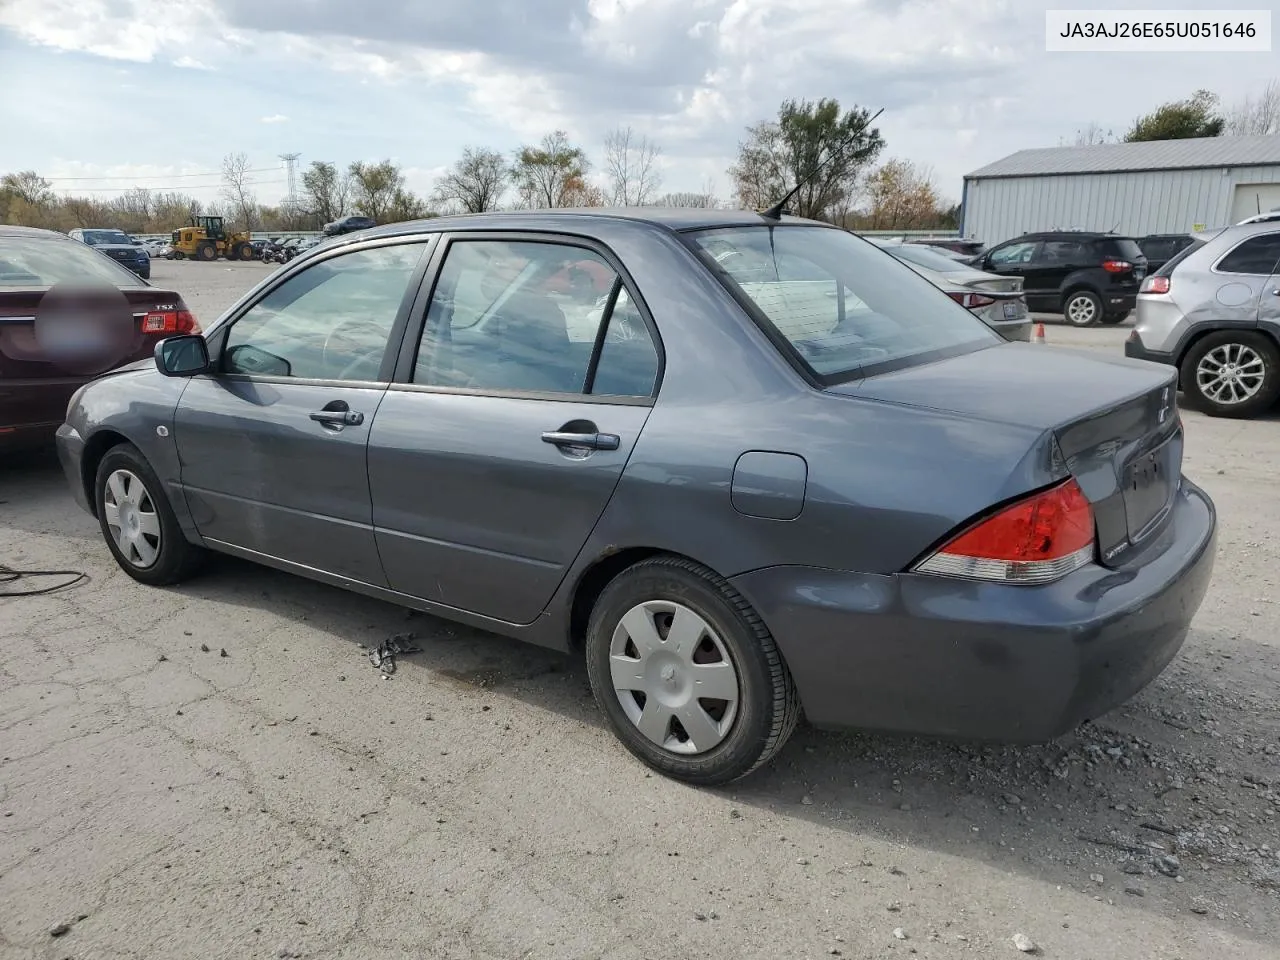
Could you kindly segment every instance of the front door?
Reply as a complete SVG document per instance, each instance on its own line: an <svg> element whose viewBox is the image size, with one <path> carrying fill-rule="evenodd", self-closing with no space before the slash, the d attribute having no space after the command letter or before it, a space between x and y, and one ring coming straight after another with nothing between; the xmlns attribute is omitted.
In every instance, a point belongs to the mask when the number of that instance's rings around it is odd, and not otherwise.
<svg viewBox="0 0 1280 960"><path fill-rule="evenodd" d="M509 623L529 624L543 611L607 505L650 411L657 385L659 362L653 332L605 254L570 240L494 239L454 239L445 254L414 361L383 399L370 436L369 471L377 545L392 589Z"/></svg>
<svg viewBox="0 0 1280 960"><path fill-rule="evenodd" d="M420 242L365 247L315 262L272 288L213 337L217 373L192 379L183 394L175 417L174 435L181 462L181 482L199 532L205 538L370 584L385 585L373 535L366 457L369 431L385 391L391 363L389 344L412 299L411 291L428 244Z"/></svg>
<svg viewBox="0 0 1280 960"><path fill-rule="evenodd" d="M1004 276L1020 278L1023 280L1023 289L1026 294L1029 308L1035 310L1045 308L1032 301L1038 299L1032 290L1030 270L1034 255L1040 245L1039 241L1012 241L992 249L984 258L983 269ZM1043 300L1043 291L1039 295L1039 300Z"/></svg>

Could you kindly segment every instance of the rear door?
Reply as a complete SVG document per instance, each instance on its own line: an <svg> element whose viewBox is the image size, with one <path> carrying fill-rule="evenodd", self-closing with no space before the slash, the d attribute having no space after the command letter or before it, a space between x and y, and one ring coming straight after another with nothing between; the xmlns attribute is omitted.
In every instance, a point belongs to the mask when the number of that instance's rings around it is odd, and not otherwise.
<svg viewBox="0 0 1280 960"><path fill-rule="evenodd" d="M1032 310L1060 310L1063 305L1063 293L1069 277L1089 266L1090 251L1088 243L1076 238L1047 239L1041 244L1027 270L1027 297Z"/></svg>
<svg viewBox="0 0 1280 960"><path fill-rule="evenodd" d="M454 238L445 252L420 336L407 337L396 379L379 408L370 439L369 472L377 545L392 589L509 623L530 623L542 612L608 503L655 400L660 364L657 334L610 253L588 242L563 237L471 235Z"/></svg>
<svg viewBox="0 0 1280 960"><path fill-rule="evenodd" d="M369 431L394 364L394 351L427 258L428 240L411 241L382 241L314 261L270 288L210 337L217 373L191 379L175 412L174 435L181 461L181 482L200 535L227 545L379 586L385 582L374 541L366 459Z"/></svg>
<svg viewBox="0 0 1280 960"><path fill-rule="evenodd" d="M1280 294L1276 294L1275 276L1280 258L1280 228L1273 231L1255 234L1240 242L1225 254L1212 268L1220 283L1216 298L1219 303L1244 304L1247 299L1249 319L1274 325L1280 317Z"/></svg>

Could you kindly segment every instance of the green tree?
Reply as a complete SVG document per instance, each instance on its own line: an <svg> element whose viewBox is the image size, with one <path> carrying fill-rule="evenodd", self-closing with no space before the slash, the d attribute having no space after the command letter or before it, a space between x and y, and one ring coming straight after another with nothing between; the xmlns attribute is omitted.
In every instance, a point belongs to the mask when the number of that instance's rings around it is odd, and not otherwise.
<svg viewBox="0 0 1280 960"><path fill-rule="evenodd" d="M571 144L565 131L558 130L544 137L540 145L523 147L517 151L511 172L511 176L523 206L531 208L550 208L567 206L581 198L585 187L585 177L590 165L584 150Z"/></svg>
<svg viewBox="0 0 1280 960"><path fill-rule="evenodd" d="M311 212L322 224L336 220L346 215L350 190L350 180L334 163L313 160L301 176L303 192Z"/></svg>
<svg viewBox="0 0 1280 960"><path fill-rule="evenodd" d="M777 121L766 121L748 128L748 138L739 144L738 160L729 170L740 205L752 209L765 209L783 197L793 187L825 163L820 172L801 188L789 206L797 216L819 219L828 217L832 208L843 205L856 190L859 173L878 156L885 144L878 129L868 127L871 111L856 106L843 113L836 99L823 99L815 102L788 100L780 105Z"/></svg>
<svg viewBox="0 0 1280 960"><path fill-rule="evenodd" d="M1200 89L1187 99L1165 103L1149 114L1138 117L1124 139L1129 142L1153 141L1221 136L1227 121L1218 111L1219 97L1211 91Z"/></svg>
<svg viewBox="0 0 1280 960"><path fill-rule="evenodd" d="M397 199L397 195L405 190L405 178L399 167L389 159L378 163L353 162L349 169L355 208L360 214L370 217L379 223L387 222L389 212Z"/></svg>

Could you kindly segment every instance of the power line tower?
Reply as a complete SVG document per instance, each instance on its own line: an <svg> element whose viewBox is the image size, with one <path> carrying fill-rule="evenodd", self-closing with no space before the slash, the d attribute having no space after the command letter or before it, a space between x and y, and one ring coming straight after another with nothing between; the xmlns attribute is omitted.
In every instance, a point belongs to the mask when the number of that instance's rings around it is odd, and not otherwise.
<svg viewBox="0 0 1280 960"><path fill-rule="evenodd" d="M285 162L287 179L287 194L281 205L293 211L299 208L300 204L296 191L295 173L296 163L300 156L299 152L279 155L279 158Z"/></svg>

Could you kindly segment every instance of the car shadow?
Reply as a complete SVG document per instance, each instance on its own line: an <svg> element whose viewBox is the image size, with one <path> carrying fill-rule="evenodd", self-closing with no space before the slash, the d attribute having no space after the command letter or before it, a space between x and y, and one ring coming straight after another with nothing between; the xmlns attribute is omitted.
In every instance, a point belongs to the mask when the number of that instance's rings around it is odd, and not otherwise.
<svg viewBox="0 0 1280 960"><path fill-rule="evenodd" d="M1201 912L1207 924L1229 925L1233 933L1272 943L1280 931L1274 896L1280 888L1280 861L1266 851L1280 807L1280 757L1266 749L1280 740L1280 711L1273 699L1243 696L1237 676L1221 670L1210 636L1194 630L1178 660L1132 702L1052 743L1028 746L984 745L885 734L822 732L803 725L776 760L741 782L712 791L742 809L751 806L849 833L971 859L1000 870L1067 887L1140 910ZM421 652L398 659L397 677L459 686L511 698L597 728L607 726L592 697L581 657L547 650L222 556L203 577L178 589L184 594L224 604L254 607L316 625L322 610L325 630L370 650L394 634L411 633ZM1269 664L1271 688L1280 683L1280 665ZM1183 879L1167 875L1175 862Z"/></svg>

